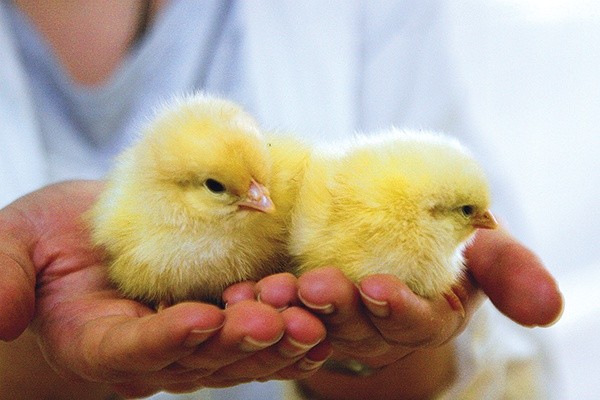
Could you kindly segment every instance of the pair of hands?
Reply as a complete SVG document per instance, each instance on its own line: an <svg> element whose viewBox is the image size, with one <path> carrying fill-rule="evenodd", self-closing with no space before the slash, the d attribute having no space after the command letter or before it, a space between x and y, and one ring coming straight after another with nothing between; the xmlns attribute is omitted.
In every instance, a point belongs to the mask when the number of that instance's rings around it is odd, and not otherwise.
<svg viewBox="0 0 600 400"><path fill-rule="evenodd" d="M256 283L246 282L229 287L223 295L228 306L225 310L203 303L181 303L157 313L139 303L122 298L108 283L100 252L90 249L87 230L81 216L91 206L102 189L101 182L79 181L49 186L22 198L0 211L0 305L0 340L14 340L29 326L36 335L42 351L52 367L68 378L108 383L126 396L147 396L160 390L189 391L202 387L221 387L254 380L299 379L311 376L330 355L352 357L376 367L390 364L421 348L431 348L451 340L459 334L486 294L498 309L520 324L530 326L551 324L562 311L562 299L555 282L535 256L503 231L480 232L466 254L469 267L468 278L455 290L460 302L449 302L444 297L428 300L416 296L401 282L390 276L372 275L356 286L334 268L320 268L297 278L289 274L273 275Z"/></svg>

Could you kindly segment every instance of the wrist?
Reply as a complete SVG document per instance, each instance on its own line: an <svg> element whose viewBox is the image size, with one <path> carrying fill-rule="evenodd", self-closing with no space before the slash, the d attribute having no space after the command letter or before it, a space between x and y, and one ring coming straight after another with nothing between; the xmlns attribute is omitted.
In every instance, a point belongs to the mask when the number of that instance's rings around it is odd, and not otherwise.
<svg viewBox="0 0 600 400"><path fill-rule="evenodd" d="M454 345L450 343L434 349L419 349L408 355L385 366L380 366L379 360L355 359L336 354L332 357L333 361L318 372L300 383L302 390L309 394L309 398L346 399L382 398L391 399L399 398L406 399L428 399L433 397L449 387L454 381L457 369L454 349Z"/></svg>

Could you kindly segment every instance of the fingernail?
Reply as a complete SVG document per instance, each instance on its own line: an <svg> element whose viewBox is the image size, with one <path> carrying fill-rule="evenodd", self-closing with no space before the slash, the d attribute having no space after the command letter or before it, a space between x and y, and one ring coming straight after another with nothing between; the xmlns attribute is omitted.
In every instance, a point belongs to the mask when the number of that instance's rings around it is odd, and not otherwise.
<svg viewBox="0 0 600 400"><path fill-rule="evenodd" d="M189 347L195 347L201 344L209 338L213 334L217 331L221 329L223 325L220 325L219 327L202 330L203 329L196 329L191 331L184 342L184 346Z"/></svg>
<svg viewBox="0 0 600 400"><path fill-rule="evenodd" d="M311 303L307 301L302 297L300 293L298 293L298 297L300 300L304 305L312 310L322 314L332 314L335 310L334 306L330 303L323 305L318 305Z"/></svg>
<svg viewBox="0 0 600 400"><path fill-rule="evenodd" d="M282 332L276 339L267 342L259 341L249 336L245 336L240 344L240 349L245 352L252 352L264 349L271 346L280 341L284 333Z"/></svg>
<svg viewBox="0 0 600 400"><path fill-rule="evenodd" d="M300 370L307 371L311 371L319 368L324 364L326 360L322 360L318 361L311 360L305 357L299 361L297 365Z"/></svg>
<svg viewBox="0 0 600 400"><path fill-rule="evenodd" d="M363 301L363 302L366 307L371 313L377 317L381 318L385 318L389 316L391 312L390 313L390 308L388 302L374 299L367 295L359 288L359 292Z"/></svg>
<svg viewBox="0 0 600 400"><path fill-rule="evenodd" d="M465 318L466 314L466 312L462 303L458 295L455 293L451 291L452 292L445 293L444 296L452 309L453 310L459 312L462 318Z"/></svg>
<svg viewBox="0 0 600 400"><path fill-rule="evenodd" d="M314 343L310 344L305 344L300 342L288 336L278 349L279 353L283 356L289 358L293 358L305 353L318 344L319 342Z"/></svg>
<svg viewBox="0 0 600 400"><path fill-rule="evenodd" d="M277 308L272 304L268 303L264 303L261 299L261 293L259 292L256 297L256 300L261 303L264 304L270 305L271 307L275 308L276 311L281 312L287 309L290 305L288 304Z"/></svg>

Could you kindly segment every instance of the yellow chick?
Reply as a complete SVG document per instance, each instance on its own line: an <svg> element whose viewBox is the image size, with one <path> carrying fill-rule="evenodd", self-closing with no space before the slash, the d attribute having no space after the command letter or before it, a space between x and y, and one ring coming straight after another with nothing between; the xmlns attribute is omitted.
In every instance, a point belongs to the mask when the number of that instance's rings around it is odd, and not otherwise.
<svg viewBox="0 0 600 400"><path fill-rule="evenodd" d="M436 133L404 131L393 129L369 137L365 136L329 152L314 152L308 165L293 214L289 243L290 254L295 258L298 274L319 267L330 265L340 268L351 280L358 281L369 274L382 273L394 274L408 285L415 293L427 297L445 293L457 282L464 267L462 252L467 242L478 228L493 229L497 224L489 210L490 196L487 182L482 170L466 150L456 141Z"/></svg>
<svg viewBox="0 0 600 400"><path fill-rule="evenodd" d="M271 198L277 206L277 213L285 227L286 233L289 231L292 211L296 204L298 195L308 163L311 157L312 149L308 144L289 134L272 132L266 134L267 144L270 157L272 164L272 176L270 188Z"/></svg>
<svg viewBox="0 0 600 400"><path fill-rule="evenodd" d="M187 300L220 302L223 289L233 283L245 280L255 280L285 268L285 233L281 213L277 212L268 190L271 179L271 163L267 145L254 119L232 102L197 94L173 101L160 110L146 128L138 142L121 154L104 191L91 213L93 243L107 250L109 277L125 296L139 300L159 308Z"/></svg>

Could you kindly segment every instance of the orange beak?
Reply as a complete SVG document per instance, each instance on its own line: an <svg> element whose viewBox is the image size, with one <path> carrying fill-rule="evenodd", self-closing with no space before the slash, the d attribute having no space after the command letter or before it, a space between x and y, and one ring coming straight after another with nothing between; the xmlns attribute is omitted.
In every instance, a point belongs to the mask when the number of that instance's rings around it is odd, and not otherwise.
<svg viewBox="0 0 600 400"><path fill-rule="evenodd" d="M267 188L253 180L252 180L245 199L242 200L239 204L240 208L258 211L266 213L271 213L275 211L275 206L269 195L269 192Z"/></svg>
<svg viewBox="0 0 600 400"><path fill-rule="evenodd" d="M488 209L483 214L475 215L472 221L475 228L482 229L496 229L498 225L497 221L493 215Z"/></svg>

